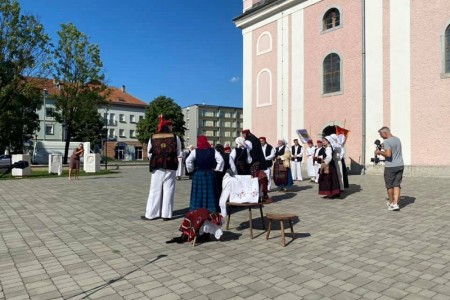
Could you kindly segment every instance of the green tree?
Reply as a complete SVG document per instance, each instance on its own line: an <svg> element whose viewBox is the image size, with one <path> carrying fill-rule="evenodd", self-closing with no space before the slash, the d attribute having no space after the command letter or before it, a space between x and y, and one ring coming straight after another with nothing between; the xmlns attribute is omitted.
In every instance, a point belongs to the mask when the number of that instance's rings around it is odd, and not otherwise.
<svg viewBox="0 0 450 300"><path fill-rule="evenodd" d="M64 163L67 163L69 144L74 136L89 138L89 134L85 135L81 134L80 126L88 127L95 124L95 126L87 131L95 130L96 122L88 122L92 117L93 112L106 103L107 91L106 87L102 84L104 77L102 70L103 65L100 56L100 50L97 44L90 44L88 36L78 30L72 23L60 25L62 30L58 31L59 40L54 52L53 76L57 80L61 87L59 94L52 96L55 100L55 120L64 125L66 132L66 144L64 156Z"/></svg>
<svg viewBox="0 0 450 300"><path fill-rule="evenodd" d="M173 124L173 132L177 134L182 142L183 144L184 140L183 137L185 133L185 124L183 115L181 107L175 103L173 99L163 96L159 96L152 101L148 106L145 114L145 118L137 123L137 136L138 140L142 143L147 143L150 138L153 134L157 132L158 120L158 116L162 114L165 120L171 120Z"/></svg>
<svg viewBox="0 0 450 300"><path fill-rule="evenodd" d="M83 119L75 121L75 125L73 129L73 140L80 141L87 141L91 142L91 147L97 144L101 144L102 136L101 136L104 125L104 118L99 115L97 108L93 108L85 111L82 115Z"/></svg>
<svg viewBox="0 0 450 300"><path fill-rule="evenodd" d="M45 77L48 73L48 55L50 51L49 37L45 34L44 29L35 16L21 14L20 4L14 0L0 0L0 149L7 149L13 152L18 152L22 150L24 141L31 139L33 134L39 127L39 117L36 112L42 105L42 96L43 90L39 86L39 81L30 79L34 77Z"/></svg>

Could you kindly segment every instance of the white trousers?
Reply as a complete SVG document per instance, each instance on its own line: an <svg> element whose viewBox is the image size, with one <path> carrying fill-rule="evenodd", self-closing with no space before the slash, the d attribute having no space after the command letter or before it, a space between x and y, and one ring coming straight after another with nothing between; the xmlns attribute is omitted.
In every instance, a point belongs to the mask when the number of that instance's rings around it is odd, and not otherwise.
<svg viewBox="0 0 450 300"><path fill-rule="evenodd" d="M316 174L316 178L315 182L317 183L319 179L319 172L321 165L317 163L315 163L314 166Z"/></svg>
<svg viewBox="0 0 450 300"><path fill-rule="evenodd" d="M269 167L264 171L268 179L268 191L272 190L271 189L272 177L272 167Z"/></svg>
<svg viewBox="0 0 450 300"><path fill-rule="evenodd" d="M174 199L176 171L172 170L159 169L151 173L153 174L151 176L150 189L147 204L145 216L150 219L161 217L164 218L171 218L173 210Z"/></svg>
<svg viewBox="0 0 450 300"><path fill-rule="evenodd" d="M178 167L176 172L176 176L179 177L183 176L184 174L184 169L185 171L183 160L183 158L178 158Z"/></svg>
<svg viewBox="0 0 450 300"><path fill-rule="evenodd" d="M303 180L302 175L301 164L302 162L291 161L291 165L290 165L292 177L293 180Z"/></svg>

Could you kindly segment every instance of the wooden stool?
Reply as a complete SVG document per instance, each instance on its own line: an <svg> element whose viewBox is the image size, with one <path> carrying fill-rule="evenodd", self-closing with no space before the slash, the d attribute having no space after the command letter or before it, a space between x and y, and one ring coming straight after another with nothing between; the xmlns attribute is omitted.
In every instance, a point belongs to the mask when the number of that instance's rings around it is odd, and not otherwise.
<svg viewBox="0 0 450 300"><path fill-rule="evenodd" d="M296 215L290 214L267 214L266 217L269 221L268 230L266 237L266 241L268 239L270 234L272 222L274 220L279 220L280 222L282 241L282 246L285 247L285 234L284 221L289 221L292 236L292 240L294 240L295 236L294 237L293 223L293 219L298 217Z"/></svg>

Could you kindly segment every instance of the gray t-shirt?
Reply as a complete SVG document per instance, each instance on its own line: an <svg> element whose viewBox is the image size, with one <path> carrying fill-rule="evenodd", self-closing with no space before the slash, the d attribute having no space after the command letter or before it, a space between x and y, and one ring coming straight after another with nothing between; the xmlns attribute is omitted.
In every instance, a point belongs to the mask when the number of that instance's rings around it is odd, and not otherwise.
<svg viewBox="0 0 450 300"><path fill-rule="evenodd" d="M393 136L385 140L384 141L384 150L391 149L392 155L391 157L386 157L385 160L385 167L397 167L404 166L404 164L402 154L402 148L400 139L394 136Z"/></svg>

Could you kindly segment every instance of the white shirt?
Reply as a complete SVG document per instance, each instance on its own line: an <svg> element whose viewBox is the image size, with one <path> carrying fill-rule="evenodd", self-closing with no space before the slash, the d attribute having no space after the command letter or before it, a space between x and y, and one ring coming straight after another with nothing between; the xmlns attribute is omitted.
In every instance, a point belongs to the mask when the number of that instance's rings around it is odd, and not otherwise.
<svg viewBox="0 0 450 300"><path fill-rule="evenodd" d="M193 150L186 160L186 167L188 172L190 173L194 171L194 164L196 157L196 150L197 149ZM223 171L224 165L224 161L222 157L218 151L214 150L215 152L215 159L217 163L216 168L213 170L219 172Z"/></svg>

